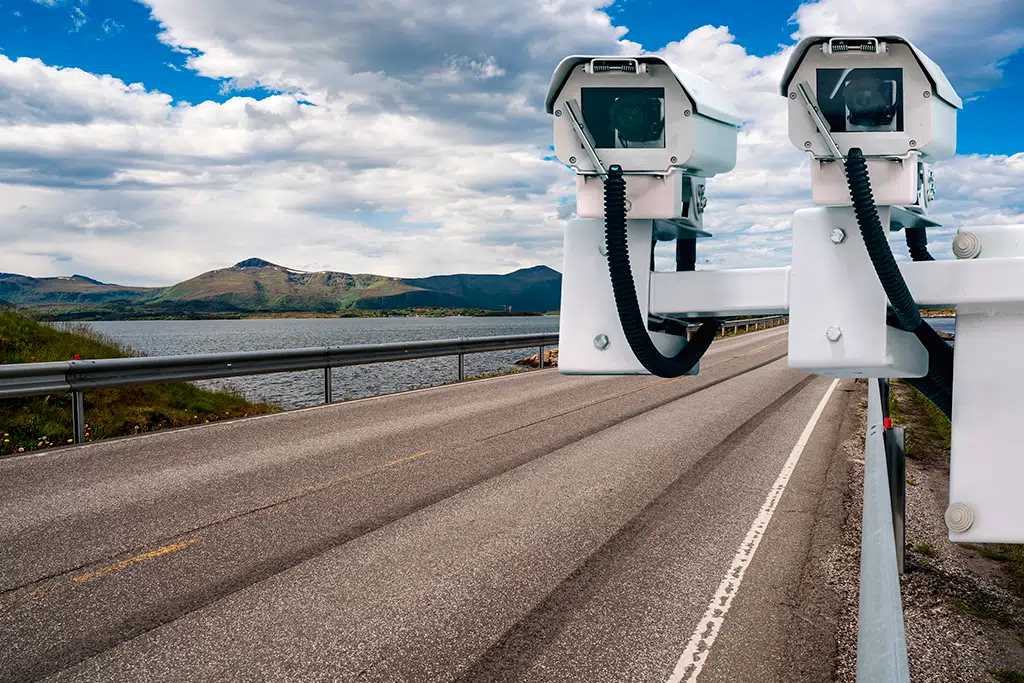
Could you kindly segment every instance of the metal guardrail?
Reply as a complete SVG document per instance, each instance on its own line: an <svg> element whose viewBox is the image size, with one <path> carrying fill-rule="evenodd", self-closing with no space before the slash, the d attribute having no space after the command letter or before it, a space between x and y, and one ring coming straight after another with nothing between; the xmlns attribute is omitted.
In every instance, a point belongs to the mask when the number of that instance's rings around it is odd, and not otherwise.
<svg viewBox="0 0 1024 683"><path fill-rule="evenodd" d="M382 344L152 357L140 357L0 365L0 399L70 392L72 396L72 411L74 442L84 442L85 422L83 392L90 390L137 384L163 383L323 369L324 373L324 403L333 403L332 368L364 364L449 356L457 356L458 381L465 380L465 354L538 347L539 368L544 368L544 349L558 344L558 334L525 334L462 339L419 341ZM764 329L784 324L787 316L771 316L728 321L723 324L722 333Z"/></svg>
<svg viewBox="0 0 1024 683"><path fill-rule="evenodd" d="M731 330L736 333L742 328L745 333L746 331L767 329L783 325L788 323L788 315L775 315L762 317L734 320L724 321L719 336L725 336L726 331Z"/></svg>
<svg viewBox="0 0 1024 683"><path fill-rule="evenodd" d="M902 431L893 429L888 421L888 383L884 380L872 378L868 380L868 409L865 440L865 463L858 615L857 680L861 683L910 681L899 576L902 570L903 542L903 492Z"/></svg>
<svg viewBox="0 0 1024 683"><path fill-rule="evenodd" d="M518 349L534 346L539 349L539 367L544 368L544 348L558 345L558 334L526 334L462 339L420 341L380 344L154 357L140 357L0 365L0 399L27 396L71 392L74 439L77 444L84 442L84 391L136 384L163 383L320 369L324 371L324 403L333 403L332 368L365 364L448 356L458 356L458 381L465 380L465 354Z"/></svg>

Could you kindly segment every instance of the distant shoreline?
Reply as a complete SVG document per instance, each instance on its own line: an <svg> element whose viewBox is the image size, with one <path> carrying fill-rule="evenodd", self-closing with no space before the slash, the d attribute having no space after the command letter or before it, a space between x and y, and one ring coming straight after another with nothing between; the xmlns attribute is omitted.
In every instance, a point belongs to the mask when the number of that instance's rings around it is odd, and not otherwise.
<svg viewBox="0 0 1024 683"><path fill-rule="evenodd" d="M186 312L169 312L157 314L135 313L122 310L71 310L55 312L22 306L18 311L42 322L82 322L99 321L216 320L293 319L387 318L496 317L534 317L559 316L559 311L539 312L514 311L510 312L480 309L400 309L383 311L368 309L334 312L298 311L212 312L208 313Z"/></svg>

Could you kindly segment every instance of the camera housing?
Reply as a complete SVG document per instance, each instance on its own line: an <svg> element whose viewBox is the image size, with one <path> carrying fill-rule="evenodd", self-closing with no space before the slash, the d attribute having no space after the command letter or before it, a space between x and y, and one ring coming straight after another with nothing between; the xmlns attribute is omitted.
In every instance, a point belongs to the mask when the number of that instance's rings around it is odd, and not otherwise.
<svg viewBox="0 0 1024 683"><path fill-rule="evenodd" d="M815 203L829 205L849 205L849 197L841 165L832 163L836 150L831 149L814 116L809 114L802 87L842 156L855 146L863 151L875 184L877 204L926 208L930 186L924 163L953 156L956 146L956 115L963 103L939 66L911 43L900 36L874 36L844 37L812 36L801 41L792 53L781 83L781 93L789 99L789 137L794 146L813 155L817 163L812 163L812 192Z"/></svg>
<svg viewBox="0 0 1024 683"><path fill-rule="evenodd" d="M673 67L661 57L650 55L624 56L573 56L564 58L554 72L546 98L546 111L554 116L555 156L577 172L577 217L598 218L603 216L601 169L597 167L574 126L574 117L580 118L590 138L590 144L606 168L617 163L630 178L627 216L631 219L683 219L698 225L704 179L735 167L737 134L741 119L726 96L717 87L702 78Z"/></svg>

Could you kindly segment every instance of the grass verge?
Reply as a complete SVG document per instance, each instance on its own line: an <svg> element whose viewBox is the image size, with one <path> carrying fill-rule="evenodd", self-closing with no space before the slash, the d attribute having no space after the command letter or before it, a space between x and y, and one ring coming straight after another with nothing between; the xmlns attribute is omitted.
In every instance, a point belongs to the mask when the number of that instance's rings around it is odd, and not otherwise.
<svg viewBox="0 0 1024 683"><path fill-rule="evenodd" d="M276 412L279 408L265 403L253 403L234 393L201 389L189 383L141 385L93 391L85 393L86 439L92 440L133 434L167 428L206 423L218 420ZM136 356L133 351L99 335L87 326L48 326L12 310L0 310L0 364ZM0 456L70 443L72 438L71 397L64 394L0 400Z"/></svg>

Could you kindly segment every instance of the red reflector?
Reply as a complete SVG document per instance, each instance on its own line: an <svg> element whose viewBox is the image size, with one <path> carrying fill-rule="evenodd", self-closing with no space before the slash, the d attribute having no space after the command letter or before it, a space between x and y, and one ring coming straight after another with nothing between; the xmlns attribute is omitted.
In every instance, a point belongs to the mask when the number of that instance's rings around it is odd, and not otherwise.
<svg viewBox="0 0 1024 683"><path fill-rule="evenodd" d="M892 429L893 425L892 419L889 417L884 417L883 420L883 425L884 429Z"/></svg>

